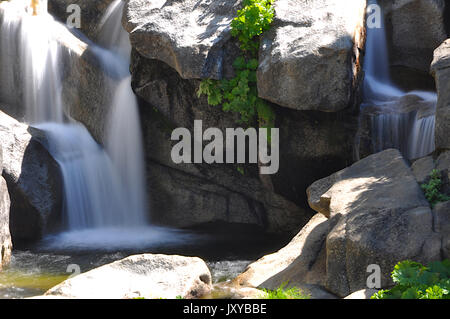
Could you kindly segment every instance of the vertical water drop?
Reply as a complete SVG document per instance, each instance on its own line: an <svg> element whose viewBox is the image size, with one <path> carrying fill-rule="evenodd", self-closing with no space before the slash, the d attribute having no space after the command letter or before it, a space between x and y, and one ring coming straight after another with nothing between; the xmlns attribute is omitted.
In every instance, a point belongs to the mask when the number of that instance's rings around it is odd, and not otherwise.
<svg viewBox="0 0 450 319"><path fill-rule="evenodd" d="M435 123L433 114L426 117L418 117L422 107L428 108L423 102L436 106L437 98L436 93L416 91L406 93L395 86L390 78L389 67L388 46L387 41L384 14L381 14L382 19L379 24L380 28L374 27L367 27L366 52L364 66L365 79L364 84L364 101L361 107L362 116L367 116L364 108L369 107L377 110L370 114L373 152L378 152L388 148L395 148L400 149L404 156L413 159L427 155L435 149L434 135ZM414 95L419 97L413 110L410 105L405 105L406 97ZM379 5L377 0L369 0L369 5Z"/></svg>

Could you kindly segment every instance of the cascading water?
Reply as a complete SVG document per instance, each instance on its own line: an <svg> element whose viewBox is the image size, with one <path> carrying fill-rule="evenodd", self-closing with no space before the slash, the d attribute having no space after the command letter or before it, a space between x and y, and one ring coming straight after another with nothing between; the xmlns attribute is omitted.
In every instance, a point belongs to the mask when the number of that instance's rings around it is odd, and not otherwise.
<svg viewBox="0 0 450 319"><path fill-rule="evenodd" d="M375 153L388 148L397 148L408 158L413 159L428 155L435 149L434 137L435 123L435 116L429 112L421 112L420 107L412 110L410 107L402 109L403 100L406 96L415 95L421 99L420 104L427 103L435 107L437 99L436 93L418 91L404 92L393 84L390 77L388 52L385 27L383 19L381 19L380 27L367 27L366 52L364 67L365 74L364 91L364 101L361 107L363 115L365 108L375 108L376 112L371 115L372 146ZM377 0L369 0L368 5L377 5Z"/></svg>
<svg viewBox="0 0 450 319"><path fill-rule="evenodd" d="M62 89L59 66L61 62L59 54L62 48L53 36L53 28L57 22L46 12L34 16L23 0L12 0L3 6L4 14L1 29L2 48L0 59L2 66L9 66L1 75L3 83L15 83L13 78L18 75L24 85L22 101L26 109L26 121L45 131L48 137L49 151L60 166L64 182L64 221L68 231L55 236L49 236L44 242L47 247L52 249L89 248L112 249L146 247L165 244L184 239L172 230L149 226L142 146L137 101L131 88L131 79L128 69L131 46L126 33L121 27L120 21L123 4L120 0L113 3L105 16L101 37L110 41L103 41L107 48L91 45L91 49L99 58L107 72L120 77L118 81L111 80L105 81L109 87L107 91L116 92L111 104L107 134L105 140L106 150L96 143L84 126L64 116L64 108L61 98ZM20 57L19 69L12 62L16 55ZM3 46L3 41L9 41L7 47ZM116 30L111 30L112 25Z"/></svg>
<svg viewBox="0 0 450 319"><path fill-rule="evenodd" d="M99 43L111 52L115 53L117 57L116 63L106 66L110 68L114 68L113 73L121 73L126 69L126 73L118 83L108 83L111 87L110 91L116 92L112 103L112 110L110 111L109 122L106 140L106 148L114 163L119 169L122 183L126 186L125 192L131 209L145 215L147 210L145 193L146 185L144 178L144 156L142 146L141 128L140 124L137 99L131 87L131 76L128 71L130 62L131 46L128 33L123 28L121 24L122 14L125 3L121 0L115 0L108 8L103 18L99 28ZM97 53L102 55L103 50Z"/></svg>

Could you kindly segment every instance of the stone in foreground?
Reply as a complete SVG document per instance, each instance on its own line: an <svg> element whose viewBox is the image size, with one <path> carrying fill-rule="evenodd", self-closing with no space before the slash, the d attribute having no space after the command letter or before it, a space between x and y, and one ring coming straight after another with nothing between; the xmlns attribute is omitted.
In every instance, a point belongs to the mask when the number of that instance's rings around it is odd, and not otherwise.
<svg viewBox="0 0 450 319"><path fill-rule="evenodd" d="M431 209L410 168L397 149L386 151L370 156L343 170L313 184L309 190L311 206L320 208L320 212L330 217L330 230L326 240L326 289L343 298L353 292L366 288L368 275L368 265L379 265L381 272L381 284L383 288L392 285L390 274L394 266L400 261L410 259L426 264L441 259L442 235L433 230L433 216Z"/></svg>
<svg viewBox="0 0 450 319"><path fill-rule="evenodd" d="M211 275L207 266L201 259L192 257L143 254L129 257L92 270L67 280L46 292L45 296L55 296L80 299L130 299L135 298L158 299L174 299L180 297L187 299L198 298L210 292L211 288Z"/></svg>
<svg viewBox="0 0 450 319"><path fill-rule="evenodd" d="M285 247L273 254L265 256L257 261L248 266L244 273L240 274L234 281L235 284L242 286L259 287L269 289L275 289L288 281L290 285L311 284L323 284L325 276L325 257L323 248L329 225L327 218L320 214L316 214L292 241Z"/></svg>

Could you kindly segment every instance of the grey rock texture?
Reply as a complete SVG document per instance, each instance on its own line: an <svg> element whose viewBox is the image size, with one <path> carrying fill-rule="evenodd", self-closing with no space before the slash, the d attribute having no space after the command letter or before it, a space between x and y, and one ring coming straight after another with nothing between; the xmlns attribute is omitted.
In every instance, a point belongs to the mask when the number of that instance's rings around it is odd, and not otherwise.
<svg viewBox="0 0 450 319"><path fill-rule="evenodd" d="M316 110L328 112L335 112L351 106L359 76L359 49L363 49L364 16L366 1L357 0L345 1L333 0L329 1L321 0L308 1L304 0L279 0L274 3L275 11L275 17L273 25L269 31L262 36L258 72L258 92L261 97L279 105L298 110Z"/></svg>
<svg viewBox="0 0 450 319"><path fill-rule="evenodd" d="M169 140L172 130L177 127L184 127L193 132L193 124L195 119L203 119L203 128L216 127L224 130L229 127L239 127L234 114L223 112L221 109L209 106L205 98L197 99L196 92L200 81L182 79L177 72L160 61L146 59L134 51L132 57L133 89L145 102L141 109L142 124L148 163L148 182L153 192L151 201L155 212L160 211L169 202L175 207L186 207L186 222L196 209L213 211L219 216L232 208L225 205L230 193L235 193L233 197L242 199L230 202L243 203L248 201L260 220L266 220L268 229L281 229L286 226L295 234L311 217L303 194L310 183L347 165L352 162L352 142L356 129L357 119L350 114L324 114L317 112L299 112L274 105L277 116L276 127L280 127L280 169L278 173L262 180L255 165L243 165L245 175L239 174L236 165L174 164L170 157L171 149L174 143ZM173 218L180 222L185 219L179 217L179 208L166 210L161 217L166 220ZM192 204L208 197L218 199L201 208ZM242 216L252 216L244 203ZM171 195L174 188L185 195L177 197ZM161 174L164 170L166 176L170 173L171 178L157 178L157 174ZM189 196L198 200L188 201ZM208 189L209 195L203 193Z"/></svg>
<svg viewBox="0 0 450 319"><path fill-rule="evenodd" d="M390 48L390 60L392 65L397 66L402 66L428 73L430 64L433 58L433 52L447 37L444 18L445 4L445 0L382 0L380 2L384 9L386 17L386 26Z"/></svg>
<svg viewBox="0 0 450 319"><path fill-rule="evenodd" d="M440 45L434 52L434 59L431 67L432 73L436 81L436 85L438 94L438 101L436 115L436 147L439 149L450 149L450 134L448 133L450 130L450 68L449 70L450 62L450 38Z"/></svg>
<svg viewBox="0 0 450 319"><path fill-rule="evenodd" d="M0 111L0 139L3 150L3 176L7 183L11 201L10 226L13 239L19 241L33 240L38 239L47 231L52 229L57 224L62 208L62 178L58 165L48 152L46 148L46 138L44 132L20 123Z"/></svg>
<svg viewBox="0 0 450 319"><path fill-rule="evenodd" d="M190 257L144 254L136 255L99 267L71 278L54 287L46 292L45 296L84 299L129 299L142 297L148 299L174 299L179 296L186 299L199 298L211 291L211 274L204 261L195 257Z"/></svg>
<svg viewBox="0 0 450 319"><path fill-rule="evenodd" d="M274 254L267 255L248 266L244 272L234 279L234 283L241 286L259 287L269 289L276 289L286 282L293 286L310 285L325 285L326 268L325 251L325 241L328 231L330 221L322 215L317 213L308 223L293 239L289 244Z"/></svg>
<svg viewBox="0 0 450 319"><path fill-rule="evenodd" d="M170 0L160 1L130 0L125 8L124 26L129 33L132 45L142 56L152 59L157 59L164 62L176 70L184 79L201 78L211 78L218 79L222 78L224 65L232 49L228 43L231 37L231 31L230 24L236 13L241 7L242 0L219 1L201 0Z"/></svg>
<svg viewBox="0 0 450 319"><path fill-rule="evenodd" d="M330 217L331 227L326 240L327 280L326 289L342 297L366 287L367 267L374 263L381 267L383 288L391 285L390 273L397 262L406 259L412 259L426 263L441 258L441 235L433 230L433 214L411 170L397 150L386 150L386 151L370 156L339 172L328 178L318 181L312 185L308 192L312 208L319 207L321 212Z"/></svg>

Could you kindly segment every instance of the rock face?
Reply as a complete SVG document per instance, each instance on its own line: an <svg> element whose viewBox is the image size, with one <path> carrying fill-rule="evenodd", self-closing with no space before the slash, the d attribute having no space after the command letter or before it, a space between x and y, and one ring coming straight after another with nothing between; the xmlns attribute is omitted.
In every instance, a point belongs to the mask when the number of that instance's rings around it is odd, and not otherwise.
<svg viewBox="0 0 450 319"><path fill-rule="evenodd" d="M124 27L129 32L132 45L143 56L150 59L157 59L164 62L176 70L184 79L201 78L209 78L220 79L224 75L223 70L229 54L233 50L233 46L226 43L231 39L230 24L241 4L242 0L219 1L197 0L160 0L156 1L130 0L125 8Z"/></svg>
<svg viewBox="0 0 450 319"><path fill-rule="evenodd" d="M9 226L10 204L10 200L7 187L6 182L3 177L0 176L0 272L3 267L8 265L10 261L12 248L12 244Z"/></svg>
<svg viewBox="0 0 450 319"><path fill-rule="evenodd" d="M82 299L118 299L142 297L149 299L174 299L179 296L188 299L199 298L211 291L211 275L207 266L200 258L145 254L132 256L98 268L69 279L46 292L45 296L53 296Z"/></svg>
<svg viewBox="0 0 450 319"><path fill-rule="evenodd" d="M279 105L299 110L339 111L351 105L359 77L359 50L363 45L363 29L365 1L359 0L347 1L344 8L339 0L327 1L322 0L306 1L280 0L275 2L276 18L271 30L264 35L260 55L260 66L258 70L258 89L261 97ZM130 0L125 8L124 26L129 33L132 45L142 57L162 61L177 71L183 79L199 79L206 78L219 79L232 75L231 64L239 53L235 40L230 37L230 24L241 4L241 0L217 2L186 0L182 1L156 1Z"/></svg>
<svg viewBox="0 0 450 319"><path fill-rule="evenodd" d="M39 130L20 123L0 111L0 139L3 150L3 176L8 184L8 188L11 199L10 228L13 239L19 241L31 240L40 238L45 231L52 229L56 222L62 209L62 179L58 165L45 148L46 139L44 133Z"/></svg>
<svg viewBox="0 0 450 319"><path fill-rule="evenodd" d="M327 265L326 288L332 292L342 297L366 287L366 280L369 275L366 271L369 265L375 264L380 266L382 287L387 287L391 284L390 273L397 262L406 259L412 259L425 263L441 259L441 234L433 230L433 216L430 207L413 175L411 170L397 150L386 150L386 151L370 156L348 168L313 184L308 190L311 207L329 217L331 226L326 241L326 261Z"/></svg>
<svg viewBox="0 0 450 319"><path fill-rule="evenodd" d="M276 289L282 284L288 281L290 285L296 286L308 284L313 284L324 285L326 269L325 258L325 241L328 231L330 221L322 215L317 213L309 222L295 237L287 246L275 253L264 257L248 266L246 270L235 279L233 283L243 286L257 287L269 289Z"/></svg>
<svg viewBox="0 0 450 319"><path fill-rule="evenodd" d="M148 181L151 190L150 195L154 212L165 212L155 218L171 225L192 225L199 221L224 220L245 221L261 226L269 230L296 232L310 219L311 214L306 212L307 204L303 195L308 185L319 178L338 170L352 162L352 141L356 130L357 119L350 114L340 113L299 112L274 105L277 119L276 127L280 128L280 168L278 173L263 180L259 177L256 165L243 165L245 174L238 173L236 165L174 164L171 158L171 148L175 144L169 140L172 130L177 127L184 127L193 132L193 124L195 119L203 119L203 128L216 127L224 130L230 127L238 127L235 115L223 112L221 109L209 106L205 98L197 99L196 92L200 81L182 79L176 71L160 61L146 59L134 51L132 57L133 88L137 95L147 102L142 105L141 117L148 165Z"/></svg>
<svg viewBox="0 0 450 319"><path fill-rule="evenodd" d="M434 169L438 170L443 176L443 191L450 194L450 185L446 185L450 180L450 151L445 151L440 153L436 152L429 156L419 159L412 164L412 169L418 183L421 184L428 182L429 178L431 174Z"/></svg>
<svg viewBox="0 0 450 319"><path fill-rule="evenodd" d="M440 203L431 209L410 168L397 149L391 149L370 156L326 178L313 183L308 189L308 196L311 207L318 212L288 245L276 253L264 257L252 264L234 280L234 284L241 286L264 287L272 289L287 281L291 286L304 287L319 298L326 298L334 296L317 293L325 290L337 296L352 299L368 299L375 291L367 289L368 280L373 272L368 266L378 265L380 269L381 289L389 288L393 283L390 276L394 266L400 261L409 259L424 263L448 258L450 245L449 230L450 202ZM446 172L449 167L448 154L443 153L434 159L432 166Z"/></svg>
<svg viewBox="0 0 450 319"><path fill-rule="evenodd" d="M447 38L445 27L445 0L383 0L379 3L384 7L387 33L389 38L388 40L391 46L390 57L391 64L395 66L402 66L428 73L430 64L433 58L433 51Z"/></svg>
<svg viewBox="0 0 450 319"><path fill-rule="evenodd" d="M216 127L222 129L239 126L237 116L209 106L205 97L199 99L196 94L201 78L219 78L232 76L232 63L239 51L235 40L230 37L230 23L240 5L240 1L215 2L199 1L149 1L131 0L125 6L123 25L129 33L133 48L131 65L132 85L136 94L143 99L141 117L148 163L147 174L153 212L165 212L156 216L156 220L168 225L189 226L199 223L222 220L255 224L271 231L287 231L296 233L311 217L305 197L301 195L312 182L352 163L353 140L357 127L357 119L348 111L325 114L317 111L301 112L273 104L277 118L276 127L280 127L280 153L282 153L279 173L273 176L260 178L256 165L241 165L246 174L239 174L237 165L204 165L196 164L176 165L171 161L170 152L174 144L170 140L171 131L177 127L184 127L192 131L194 120L203 120L203 128ZM331 89L339 96L343 95L347 100L333 110L339 110L349 106L353 82L358 71L351 68L356 65L351 60L352 51L355 47L357 30L339 33L349 35L343 43L350 46L342 55L350 59L346 63L346 84L351 83L340 93L341 86ZM352 28L340 9L338 17L324 22ZM318 15L322 16L331 10L331 5L324 9L322 1L316 1ZM322 64L335 63L334 55L323 54ZM298 10L312 6L308 1L297 2ZM294 82L305 82L303 78L288 79ZM310 85L318 87L317 83L309 81ZM327 108L329 103L324 100L323 107ZM365 1L354 1L359 4Z"/></svg>
<svg viewBox="0 0 450 319"><path fill-rule="evenodd" d="M298 110L315 110L333 112L344 109L351 105L356 85L359 75L359 49L363 49L364 20L366 1L360 0L343 1L335 0L328 1L322 0L307 1L289 0L280 0L273 3L276 11L273 27L262 37L260 55L260 65L258 71L258 92L261 97L279 105Z"/></svg>
<svg viewBox="0 0 450 319"><path fill-rule="evenodd" d="M58 18L61 22L66 23L70 16L75 12L70 5L76 5L80 7L81 26L80 31L84 33L88 37L93 40L96 40L99 24L108 7L114 0L98 0L94 1L74 0L48 0L48 10L51 15Z"/></svg>
<svg viewBox="0 0 450 319"><path fill-rule="evenodd" d="M450 39L444 42L440 47L435 50L434 55L434 59L431 68L436 81L436 85L438 93L438 101L436 115L436 147L439 149L450 149L450 136L448 133L450 129L450 68L449 70L450 62Z"/></svg>

